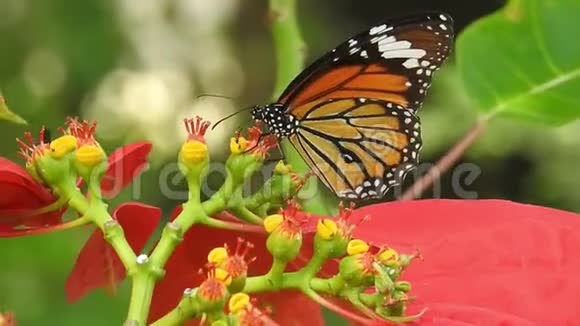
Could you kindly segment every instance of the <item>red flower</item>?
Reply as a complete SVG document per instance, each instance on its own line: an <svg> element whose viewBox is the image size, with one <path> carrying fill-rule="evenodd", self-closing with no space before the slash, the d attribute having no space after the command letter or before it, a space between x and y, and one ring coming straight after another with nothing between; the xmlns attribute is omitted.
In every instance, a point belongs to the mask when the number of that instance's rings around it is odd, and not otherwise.
<svg viewBox="0 0 580 326"><path fill-rule="evenodd" d="M98 288L103 288L112 295L116 292L117 286L126 276L125 268L113 249L105 240L101 231L97 228L81 250L74 266L66 282L65 289L67 299L71 303L76 301L92 290ZM111 216L122 226L127 241L135 253L141 252L150 236L158 225L161 214L161 209L138 203L126 203L118 207Z"/></svg>
<svg viewBox="0 0 580 326"><path fill-rule="evenodd" d="M553 209L498 200L424 200L418 201L384 203L356 209L348 221L359 221L368 216L368 220L355 227L353 236L380 247L392 247L401 252L414 252L417 247L421 250L424 260L412 262L402 277L412 283L411 295L418 297L410 306L408 314L416 313L427 307L427 311L416 324L425 325L569 325L576 323L575 297L580 290L580 281L576 276L580 266L580 258L575 254L580 245L580 215ZM184 242L178 247L166 266L167 274L155 289L150 320L156 320L176 306L185 288L199 285L202 279L191 273L206 264L207 254L213 248L233 241L240 236L255 244L251 254L258 259L249 267L248 276L266 273L272 260L265 247L265 234L241 233L195 226L185 236ZM283 325L324 325L318 305L300 294L285 291L259 296L259 301L272 307L272 319ZM304 252L311 251L311 243L314 218L304 229Z"/></svg>
<svg viewBox="0 0 580 326"><path fill-rule="evenodd" d="M61 228L66 228L67 224L62 224L62 215L65 211L60 207L51 207L57 200L50 190L30 175L26 170L15 163L0 157L0 192L4 195L0 199L0 237L9 237L46 232ZM108 157L109 167L101 185L105 197L109 198L113 197L134 179L134 178L145 166L151 147L149 143L140 142L120 147ZM28 143L20 142L21 146L20 155L26 159L28 165L37 154L47 148L42 130L38 145L35 143L29 133L25 134Z"/></svg>
<svg viewBox="0 0 580 326"><path fill-rule="evenodd" d="M424 259L413 262L402 276L413 284L412 295L417 297L417 301L410 305L410 314L427 307L427 311L417 325L572 325L577 323L576 297L580 290L580 281L577 277L580 266L580 259L576 253L580 245L580 215L553 209L498 200L422 200L417 201L387 203L360 208L355 213L360 217L367 215L371 217L370 222L361 224L354 232L355 236L378 245L389 245L400 251L410 252L419 247Z"/></svg>

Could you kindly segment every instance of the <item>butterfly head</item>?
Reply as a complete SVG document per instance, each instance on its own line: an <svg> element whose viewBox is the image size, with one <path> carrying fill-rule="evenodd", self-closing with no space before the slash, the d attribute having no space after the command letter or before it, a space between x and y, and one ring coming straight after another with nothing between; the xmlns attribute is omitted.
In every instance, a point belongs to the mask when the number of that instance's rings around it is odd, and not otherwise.
<svg viewBox="0 0 580 326"><path fill-rule="evenodd" d="M269 129L270 132L280 138L288 136L295 132L298 126L298 120L293 116L287 112L287 108L283 104L277 103L266 105L256 105L252 111L252 116L254 120L264 122Z"/></svg>
<svg viewBox="0 0 580 326"><path fill-rule="evenodd" d="M252 109L252 116L253 120L258 121L263 121L265 117L265 111L266 106L260 105L255 105Z"/></svg>

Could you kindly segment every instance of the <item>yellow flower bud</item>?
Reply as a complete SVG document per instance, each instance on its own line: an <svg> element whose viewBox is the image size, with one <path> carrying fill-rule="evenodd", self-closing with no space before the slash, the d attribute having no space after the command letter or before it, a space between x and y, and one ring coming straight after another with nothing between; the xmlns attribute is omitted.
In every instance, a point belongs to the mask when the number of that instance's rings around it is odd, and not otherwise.
<svg viewBox="0 0 580 326"><path fill-rule="evenodd" d="M317 235L321 237L323 239L328 240L332 239L337 232L338 228L336 223L333 220L329 219L323 219L318 221L317 226Z"/></svg>
<svg viewBox="0 0 580 326"><path fill-rule="evenodd" d="M75 156L77 161L83 165L91 167L97 164L102 162L106 159L105 154L101 148L97 146L93 145L82 145L76 152Z"/></svg>
<svg viewBox="0 0 580 326"><path fill-rule="evenodd" d="M71 135L65 135L53 140L50 144L50 153L53 158L59 159L70 153L76 149L77 145L77 141L75 137Z"/></svg>
<svg viewBox="0 0 580 326"><path fill-rule="evenodd" d="M274 214L265 218L263 222L264 227L266 231L266 232L270 233L274 231L283 221L283 216L279 214Z"/></svg>
<svg viewBox="0 0 580 326"><path fill-rule="evenodd" d="M208 157L208 149L207 145L199 141L192 140L194 141L189 141L183 144L180 151L180 156L184 163L196 163L201 161Z"/></svg>
<svg viewBox="0 0 580 326"><path fill-rule="evenodd" d="M290 164L285 164L281 159L276 165L274 171L278 174L287 174L291 172L292 170L292 168Z"/></svg>
<svg viewBox="0 0 580 326"><path fill-rule="evenodd" d="M226 249L223 247L218 247L211 250L208 255L208 262L213 263L219 265L228 258L228 254Z"/></svg>
<svg viewBox="0 0 580 326"><path fill-rule="evenodd" d="M239 293L233 294L229 301L228 305L229 309L232 313L238 313L244 310L250 303L250 298L247 294L243 293Z"/></svg>
<svg viewBox="0 0 580 326"><path fill-rule="evenodd" d="M239 136L241 137L232 137L230 141L230 150L232 154L240 154L244 152L247 148L249 142L246 138Z"/></svg>
<svg viewBox="0 0 580 326"><path fill-rule="evenodd" d="M383 263L392 262L396 262L399 260L399 256L398 252L391 248L389 248L379 253L378 257L379 261Z"/></svg>
<svg viewBox="0 0 580 326"><path fill-rule="evenodd" d="M220 268L216 268L215 271L215 279L223 283L227 286L231 285L232 279L229 273L226 271Z"/></svg>
<svg viewBox="0 0 580 326"><path fill-rule="evenodd" d="M356 239L349 241L349 242L347 246L347 254L351 256L367 252L369 249L369 245L365 242L363 240Z"/></svg>

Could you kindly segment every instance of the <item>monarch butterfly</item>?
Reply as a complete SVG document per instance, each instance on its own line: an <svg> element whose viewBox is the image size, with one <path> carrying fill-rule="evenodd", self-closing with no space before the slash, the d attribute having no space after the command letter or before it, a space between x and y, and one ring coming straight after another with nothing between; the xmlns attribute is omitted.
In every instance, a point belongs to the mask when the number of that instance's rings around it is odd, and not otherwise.
<svg viewBox="0 0 580 326"><path fill-rule="evenodd" d="M276 103L254 106L252 110L253 119L266 125L270 132L280 139L287 138L310 167L326 186L342 199L361 200L383 197L390 188L401 183L405 175L417 165L422 144L419 119L415 114L421 106L434 71L439 69L449 54L453 41L453 23L451 17L440 11L388 20L354 36L324 55L309 66L291 82Z"/></svg>

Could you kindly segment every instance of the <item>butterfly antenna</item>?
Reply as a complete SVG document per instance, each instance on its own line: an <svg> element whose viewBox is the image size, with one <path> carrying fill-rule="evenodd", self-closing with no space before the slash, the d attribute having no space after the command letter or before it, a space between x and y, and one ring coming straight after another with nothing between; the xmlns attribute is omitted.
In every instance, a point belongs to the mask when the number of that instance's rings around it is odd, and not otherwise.
<svg viewBox="0 0 580 326"><path fill-rule="evenodd" d="M225 99L232 101L234 100L234 98L229 96L222 95L216 94L206 93L202 93L204 94L198 94L200 95L196 96L196 99L204 98L205 97L209 97Z"/></svg>
<svg viewBox="0 0 580 326"><path fill-rule="evenodd" d="M212 126L211 130L213 130L220 124L226 120L240 113L253 109L253 106L249 106L251 107L248 107L230 114L219 120Z"/></svg>

